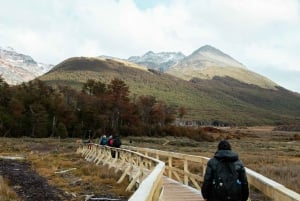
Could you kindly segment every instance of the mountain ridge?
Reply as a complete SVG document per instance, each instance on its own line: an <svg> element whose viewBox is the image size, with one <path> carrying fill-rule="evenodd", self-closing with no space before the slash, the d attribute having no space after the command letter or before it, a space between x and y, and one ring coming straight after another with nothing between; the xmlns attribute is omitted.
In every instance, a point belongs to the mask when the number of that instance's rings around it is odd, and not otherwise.
<svg viewBox="0 0 300 201"><path fill-rule="evenodd" d="M300 96L282 88L270 89L262 88L256 85L242 82L233 78L216 76L212 79L205 79L195 78L188 81L169 74L159 72L152 69L143 69L131 67L125 63L109 59L102 60L98 59L83 57L78 57L65 60L59 64L49 72L38 78L52 86L63 85L72 87L80 90L83 84L89 79L108 83L115 78L122 79L129 87L133 101L137 96L153 96L171 105L175 108L182 106L186 108L188 112L186 118L196 120L200 122L211 122L215 121L229 124L248 125L280 124L288 122L292 122L300 120L300 102Z"/></svg>
<svg viewBox="0 0 300 201"><path fill-rule="evenodd" d="M36 62L31 56L23 54L16 52L13 48L9 47L5 48L0 47L0 72L5 81L9 84L14 85L29 81L45 73L53 67L53 65L50 65Z"/></svg>
<svg viewBox="0 0 300 201"><path fill-rule="evenodd" d="M276 90L279 85L267 78L261 75L250 70L244 65L233 58L214 47L206 45L195 51L190 55L181 60L177 65L173 66L165 72L174 76L179 77L186 80L190 80L194 78L208 79L212 79L216 76L227 77L231 77L240 81L248 84L252 84L268 89L272 89Z"/></svg>
<svg viewBox="0 0 300 201"><path fill-rule="evenodd" d="M185 58L185 55L180 52L164 52L154 53L153 51L149 51L144 54L145 55L139 56L132 56L127 59L129 61L136 63L136 64L145 66L152 69L157 70L161 72L165 72L167 70L171 67L175 65L181 60Z"/></svg>
<svg viewBox="0 0 300 201"><path fill-rule="evenodd" d="M167 73L180 78L188 81L194 78L208 79L212 79L216 76L227 77L231 77L248 84L253 84L267 89L271 89L276 90L279 85L274 82L268 78L261 75L250 70L244 65L227 54L216 48L210 45L205 45L192 52L190 55L186 56L179 52L163 52L155 53L151 51L146 52L143 56L137 56L129 57L129 61L136 63L136 64L145 66L151 69L157 70L161 72ZM176 61L173 61L170 59L173 55L176 59Z"/></svg>
<svg viewBox="0 0 300 201"><path fill-rule="evenodd" d="M199 56L200 58L201 56L205 59L211 59L210 62L211 62L217 66L224 67L228 66L235 67L246 68L245 66L227 54L218 49L214 47L209 45L204 45L206 46L203 46L194 51L192 54L187 57L190 61L191 59L196 60L194 59L199 60Z"/></svg>
<svg viewBox="0 0 300 201"><path fill-rule="evenodd" d="M129 66L133 66L146 70L149 68L160 72L167 73L185 80L190 80L194 78L211 79L215 76L220 76L224 77L229 76L249 84L255 84L263 88L276 89L277 84L267 78L249 70L242 64L220 50L210 45L204 45L196 50L190 55L186 56L180 52L164 52L154 53L152 50L147 52L141 56L133 56L126 59L122 59L111 56L105 56L93 57L95 58L115 60ZM12 48L0 48L0 72L5 80L10 84L19 84L34 79L34 78L43 74L53 68L53 66L39 63L33 60L30 56L18 53Z"/></svg>

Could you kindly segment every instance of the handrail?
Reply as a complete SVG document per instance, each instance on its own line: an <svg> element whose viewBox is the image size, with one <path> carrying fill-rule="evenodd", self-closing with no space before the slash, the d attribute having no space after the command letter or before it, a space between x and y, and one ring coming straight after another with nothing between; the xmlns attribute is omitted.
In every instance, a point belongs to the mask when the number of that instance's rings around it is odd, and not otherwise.
<svg viewBox="0 0 300 201"><path fill-rule="evenodd" d="M248 182L263 193L265 195L270 198L271 198L276 201L300 201L300 194L297 193L287 188L281 184L274 181L252 170L248 168L246 168L246 170L248 178Z"/></svg>
<svg viewBox="0 0 300 201"><path fill-rule="evenodd" d="M156 201L160 199L162 191L162 179L165 166L163 162L156 159L131 150L116 148L94 144L89 144L87 145L83 145L78 148L77 152L82 154L86 160L100 164L107 165L123 172L118 182L122 182L127 175L130 177L131 181L126 190L129 191L138 184L138 187L133 194L129 199L129 201ZM112 157L112 152L115 152L115 157Z"/></svg>
<svg viewBox="0 0 300 201"><path fill-rule="evenodd" d="M197 189L201 189L199 183L202 183L205 172L207 162L210 158L200 156L190 155L180 153L164 151L153 149L147 148L143 148L128 146L124 146L124 148L136 151L145 154L145 155L154 157L160 160L165 161L166 165L165 171L165 175L182 183L193 187ZM300 195L297 193L274 181L246 167L247 176L249 184L253 186L265 195L275 201L300 201ZM189 165L194 164L192 163L196 163L197 167L202 171L195 172L195 173L191 171ZM175 163L178 161L182 163L179 165Z"/></svg>

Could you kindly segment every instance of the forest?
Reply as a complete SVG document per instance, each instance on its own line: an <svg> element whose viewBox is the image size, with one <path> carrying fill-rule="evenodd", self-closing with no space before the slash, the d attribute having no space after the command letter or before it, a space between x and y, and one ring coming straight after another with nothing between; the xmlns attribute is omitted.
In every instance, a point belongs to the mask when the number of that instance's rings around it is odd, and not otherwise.
<svg viewBox="0 0 300 201"><path fill-rule="evenodd" d="M172 124L177 117L182 118L186 113L185 108L170 106L152 96L140 96L129 99L130 91L128 85L121 79L114 78L107 84L100 81L90 80L83 84L81 90L76 90L66 86L51 87L41 80L35 80L15 86L9 86L0 76L0 135L3 137L24 137L22 136L43 138L48 137L59 137L63 138L70 137L84 138L93 137L98 137L102 134L107 133L124 136L133 135L137 136L144 135L152 136L167 135L186 135L188 132L180 132L181 128L176 128Z"/></svg>

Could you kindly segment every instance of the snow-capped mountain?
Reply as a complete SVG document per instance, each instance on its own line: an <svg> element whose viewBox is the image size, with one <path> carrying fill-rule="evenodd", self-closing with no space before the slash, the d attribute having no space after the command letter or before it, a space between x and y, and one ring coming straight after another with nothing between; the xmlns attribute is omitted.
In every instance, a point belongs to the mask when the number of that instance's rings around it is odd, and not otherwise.
<svg viewBox="0 0 300 201"><path fill-rule="evenodd" d="M154 69L159 71L164 72L170 68L171 67L175 65L180 61L185 58L185 54L184 56L181 52L165 52L155 53L151 51L148 52L141 56L133 56L128 58L128 60L137 64L145 66L149 68L150 69Z"/></svg>
<svg viewBox="0 0 300 201"><path fill-rule="evenodd" d="M42 63L38 63L31 58L33 57L16 52L13 48L9 47L5 48L0 47L0 74L7 83L11 85L14 85L29 81L49 71L53 66L53 65L44 64Z"/></svg>

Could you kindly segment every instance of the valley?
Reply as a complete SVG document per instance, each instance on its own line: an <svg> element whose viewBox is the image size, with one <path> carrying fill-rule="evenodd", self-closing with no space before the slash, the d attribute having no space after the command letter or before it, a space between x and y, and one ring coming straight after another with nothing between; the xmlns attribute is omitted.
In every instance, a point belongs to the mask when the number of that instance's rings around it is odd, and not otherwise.
<svg viewBox="0 0 300 201"><path fill-rule="evenodd" d="M169 136L164 137L130 136L121 138L123 144L127 145L164 150L201 156L212 157L216 149L219 139L226 137L228 138L233 150L238 153L240 158L244 163L246 167L274 180L299 193L300 185L299 164L300 160L299 156L300 148L300 132L274 131L274 127L266 126L262 127L242 127L222 128L220 133L213 132L209 133L215 140L210 142L206 141L195 141L188 138ZM52 189L54 189L55 195L60 197L61 200L69 200L78 201L83 199L87 195L93 194L97 197L108 198L113 198L122 200L129 196L121 186L126 186L129 184L117 185L116 181L118 177L113 170L107 171L105 167L97 166L84 160L80 156L75 153L79 145L76 139L64 139L66 140L51 138L44 139L22 138L0 138L1 150L1 156L21 156L25 158L26 163L29 163L38 174L47 180ZM253 201L266 200L252 188L250 196ZM91 141L98 144L99 138L95 138ZM65 173L54 173L61 172L65 170L70 170ZM11 185L11 189L19 188Z"/></svg>

